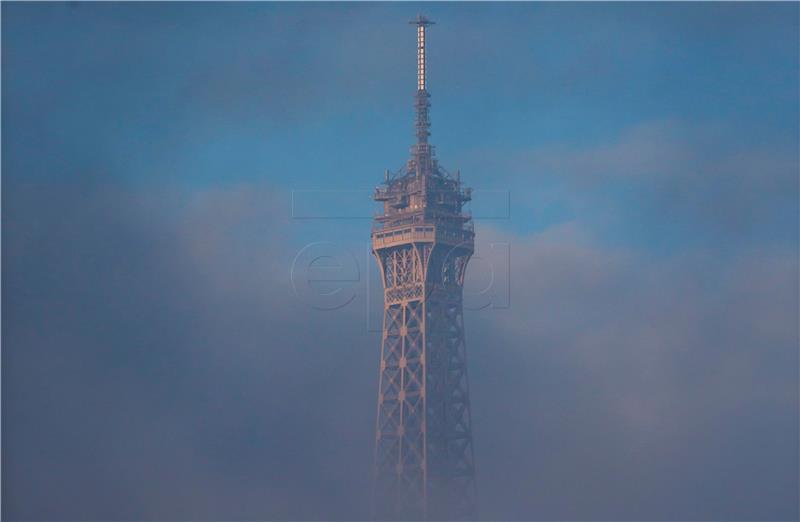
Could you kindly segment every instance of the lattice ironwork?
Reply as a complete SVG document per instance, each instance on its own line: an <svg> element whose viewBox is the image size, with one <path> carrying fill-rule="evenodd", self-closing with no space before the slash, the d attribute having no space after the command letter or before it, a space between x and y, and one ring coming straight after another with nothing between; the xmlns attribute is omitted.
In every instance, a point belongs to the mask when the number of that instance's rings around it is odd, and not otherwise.
<svg viewBox="0 0 800 522"><path fill-rule="evenodd" d="M471 198L470 191L462 186L459 175L453 177L440 168L427 141L429 134L429 95L426 89L425 52L425 30L432 22L421 16L411 22L417 26L418 77L416 133L417 141L405 170L386 180L386 187L377 189L375 199L384 203L384 213L377 217L372 236L374 254L381 270L384 289L384 318L380 367L375 456L374 517L380 520L468 520L477 517L475 474L462 305L464 273L473 251L474 236L470 216L463 212L463 204Z"/></svg>

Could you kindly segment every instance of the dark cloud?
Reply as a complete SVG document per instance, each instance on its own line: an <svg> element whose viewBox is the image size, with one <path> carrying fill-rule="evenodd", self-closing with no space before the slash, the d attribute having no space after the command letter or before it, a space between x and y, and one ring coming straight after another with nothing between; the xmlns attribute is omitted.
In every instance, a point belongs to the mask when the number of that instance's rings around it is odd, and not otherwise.
<svg viewBox="0 0 800 522"><path fill-rule="evenodd" d="M2 372L2 516L10 520L347 520L368 518L379 340L367 322L368 220L291 220L289 190L370 190L384 166L400 165L410 129L414 35L401 29L417 4L113 4L3 3ZM425 4L441 25L430 35L435 131L443 164L459 166L476 188L511 192L511 220L478 224L478 242L510 244L510 307L468 312L466 325L482 518L520 520L783 520L798 519L798 306L797 5L676 5L482 4ZM312 308L296 296L289 274L299 249L322 238L340 242L359 264L355 301L330 312ZM474 288L491 279L476 259L468 274Z"/></svg>
<svg viewBox="0 0 800 522"><path fill-rule="evenodd" d="M796 241L798 230L798 153L795 141L788 136L784 139L769 139L756 135L749 136L741 129L716 123L667 119L638 123L617 134L605 137L599 143L579 144L560 142L491 154L478 150L472 153L480 162L481 170L496 172L514 189L516 211L535 216L554 201L568 209L567 217L592 225L592 232L606 240L610 238L652 246L662 243L680 249L705 245L737 251L761 244L772 245ZM531 179L537 180L537 188L528 187Z"/></svg>
<svg viewBox="0 0 800 522"><path fill-rule="evenodd" d="M187 194L134 192L93 183L64 186L6 183L3 193L3 409L4 517L10 519L83 520L354 519L367 517L379 337L365 330L362 291L354 305L327 312L307 308L292 292L288 270L298 249L284 232L291 231L286 195L250 185ZM638 252L594 246L576 225L528 238L505 235L482 226L479 237L511 243L512 307L472 312L466 316L483 517L513 519L790 519L797 516L797 274L795 252L758 252L721 264L712 250L667 260L643 258Z"/></svg>
<svg viewBox="0 0 800 522"><path fill-rule="evenodd" d="M510 237L488 229L478 230L485 239L499 239L511 243L512 307L470 317L473 389L493 391L475 394L478 454L482 456L482 489L488 513L497 518L628 520L679 519L792 519L797 516L798 452L797 256L793 249L753 253L726 262L714 250L698 251L669 259L651 258L639 252L597 246L574 224L534 237Z"/></svg>
<svg viewBox="0 0 800 522"><path fill-rule="evenodd" d="M267 191L248 188L224 190L196 196L129 194L111 188L8 184L4 186L3 311L4 516L13 519L320 519L364 516L363 492L368 490L376 352L376 340L364 333L362 315L331 318L313 316L292 294L287 271L293 253L277 231L279 222L288 220L288 208Z"/></svg>

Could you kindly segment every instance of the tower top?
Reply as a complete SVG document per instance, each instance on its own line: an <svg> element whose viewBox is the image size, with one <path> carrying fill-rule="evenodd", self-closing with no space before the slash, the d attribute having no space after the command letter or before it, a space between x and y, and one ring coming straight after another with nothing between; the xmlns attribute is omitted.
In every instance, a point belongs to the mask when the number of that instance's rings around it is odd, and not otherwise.
<svg viewBox="0 0 800 522"><path fill-rule="evenodd" d="M435 24L435 22L428 19L423 15L419 14L418 14L416 18L410 21L409 20L409 24L420 25L430 25Z"/></svg>
<svg viewBox="0 0 800 522"><path fill-rule="evenodd" d="M409 24L420 26L424 26L433 25L436 23L434 21L430 20L426 17L424 15L418 14L416 18L410 21L409 20Z"/></svg>

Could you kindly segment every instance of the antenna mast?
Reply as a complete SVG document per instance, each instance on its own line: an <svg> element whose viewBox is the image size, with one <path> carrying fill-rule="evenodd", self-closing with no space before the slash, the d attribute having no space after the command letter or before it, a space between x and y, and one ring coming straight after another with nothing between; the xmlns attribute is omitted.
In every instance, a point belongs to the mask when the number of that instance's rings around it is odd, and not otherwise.
<svg viewBox="0 0 800 522"><path fill-rule="evenodd" d="M431 165L432 153L432 148L428 143L430 123L429 116L430 96L426 88L426 27L436 23L419 14L416 18L409 23L417 26L417 90L415 99L416 119L415 123L417 140L415 145L412 149L412 157L417 175L428 174L433 170Z"/></svg>

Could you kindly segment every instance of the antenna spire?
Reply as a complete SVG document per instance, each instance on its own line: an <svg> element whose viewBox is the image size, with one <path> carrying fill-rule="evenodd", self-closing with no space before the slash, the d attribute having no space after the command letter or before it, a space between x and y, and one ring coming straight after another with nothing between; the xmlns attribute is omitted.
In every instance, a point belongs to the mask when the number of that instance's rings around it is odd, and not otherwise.
<svg viewBox="0 0 800 522"><path fill-rule="evenodd" d="M419 14L410 24L417 26L417 90L415 99L416 119L415 123L417 140L416 144L412 149L412 160L415 164L418 175L432 171L431 165L432 151L428 142L430 123L428 112L430 107L429 96L426 87L426 27L436 23Z"/></svg>
<svg viewBox="0 0 800 522"><path fill-rule="evenodd" d="M417 26L417 87L419 91L423 91L427 88L425 84L426 78L426 65L425 46L426 26L435 24L435 22L429 20L425 17L419 14L417 18L409 22L409 23Z"/></svg>

